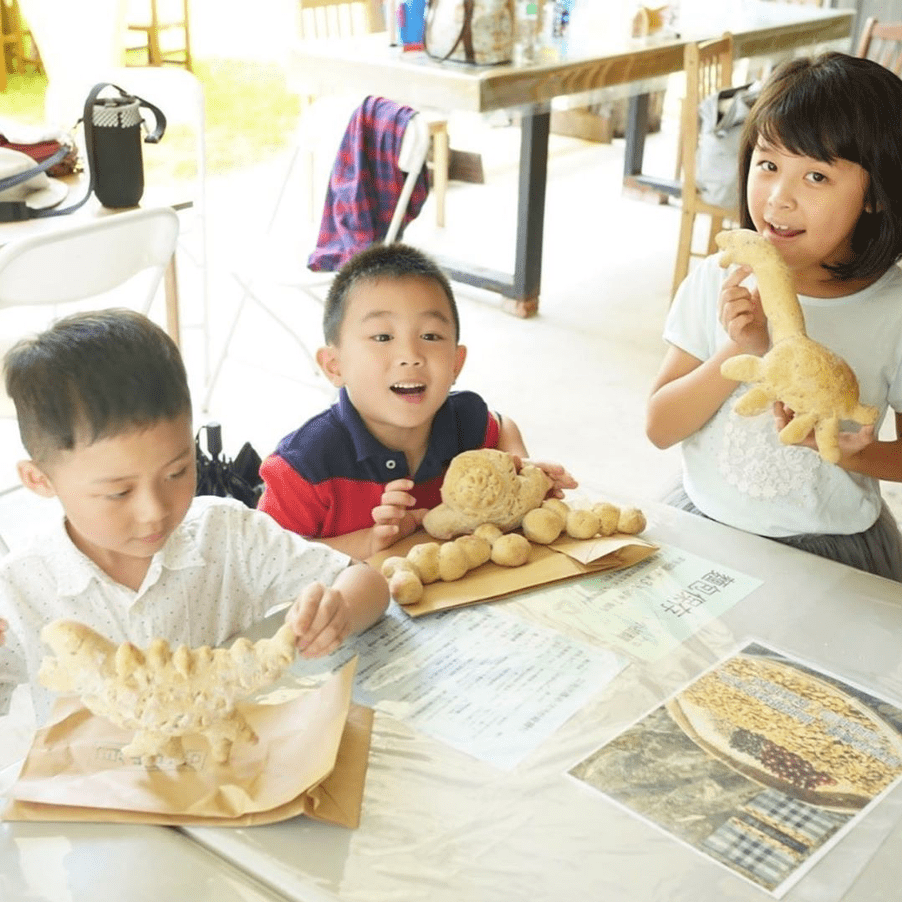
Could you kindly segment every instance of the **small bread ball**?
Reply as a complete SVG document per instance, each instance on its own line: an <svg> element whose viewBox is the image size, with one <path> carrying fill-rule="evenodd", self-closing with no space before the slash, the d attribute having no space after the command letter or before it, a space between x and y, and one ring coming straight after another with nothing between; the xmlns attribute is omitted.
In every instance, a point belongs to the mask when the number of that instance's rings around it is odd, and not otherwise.
<svg viewBox="0 0 902 902"><path fill-rule="evenodd" d="M383 561L380 570L382 574L386 579L390 579L394 574L400 570L405 570L415 572L413 567L406 557L396 556L390 556Z"/></svg>
<svg viewBox="0 0 902 902"><path fill-rule="evenodd" d="M549 544L557 539L564 527L565 523L553 509L541 507L530 511L524 516L522 523L522 530L525 537L530 541L540 544Z"/></svg>
<svg viewBox="0 0 902 902"><path fill-rule="evenodd" d="M487 523L479 526L473 531L473 535L486 539L491 545L503 534L501 530L493 524Z"/></svg>
<svg viewBox="0 0 902 902"><path fill-rule="evenodd" d="M516 533L502 535L492 546L491 560L497 564L509 567L516 567L526 563L530 552L530 543L524 536Z"/></svg>
<svg viewBox="0 0 902 902"><path fill-rule="evenodd" d="M616 505L605 502L594 505L592 509L595 514L599 517L600 524L599 531L602 536L608 536L613 534L618 531L618 526L621 513L620 509Z"/></svg>
<svg viewBox="0 0 902 902"><path fill-rule="evenodd" d="M424 585L435 582L440 578L439 567L439 555L440 545L436 542L425 542L412 547L407 555L407 561L410 563Z"/></svg>
<svg viewBox="0 0 902 902"><path fill-rule="evenodd" d="M445 542L440 546L438 556L438 570L440 580L448 582L458 580L466 573L469 568L466 553L454 542Z"/></svg>
<svg viewBox="0 0 902 902"><path fill-rule="evenodd" d="M403 605L415 604L423 597L423 586L416 574L412 570L396 570L389 582L389 589L392 596L398 604Z"/></svg>
<svg viewBox="0 0 902 902"><path fill-rule="evenodd" d="M625 508L621 511L618 526L618 531L627 534L637 534L641 532L646 528L647 522L645 517L642 511L636 508Z"/></svg>
<svg viewBox="0 0 902 902"><path fill-rule="evenodd" d="M600 524L599 517L591 510L580 509L570 511L567 517L566 528L567 534L571 537L577 539L586 539L594 537L598 533Z"/></svg>
<svg viewBox="0 0 902 902"><path fill-rule="evenodd" d="M481 536L468 535L457 538L454 542L463 552L467 560L469 570L480 566L490 560L491 554L491 545L489 541Z"/></svg>
<svg viewBox="0 0 902 902"><path fill-rule="evenodd" d="M549 498L542 502L541 508L554 512L562 520L562 530L570 509L569 505L561 499L555 498Z"/></svg>

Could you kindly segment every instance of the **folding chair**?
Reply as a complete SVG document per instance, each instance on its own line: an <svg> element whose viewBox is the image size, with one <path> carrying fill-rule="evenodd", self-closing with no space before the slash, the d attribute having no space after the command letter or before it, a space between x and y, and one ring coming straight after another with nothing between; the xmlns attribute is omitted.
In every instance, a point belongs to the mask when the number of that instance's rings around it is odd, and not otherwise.
<svg viewBox="0 0 902 902"><path fill-rule="evenodd" d="M318 40L372 33L379 29L378 0L296 0L297 30L301 40ZM312 221L317 212L314 186L316 182L316 156L322 144L310 138L330 131L336 116L345 121L350 109L360 101L356 97L348 105L335 96L310 96L303 85L297 85L297 90L305 98L294 151L283 185L283 192L300 157L306 157L308 178L308 211ZM450 152L447 116L443 112L420 110L428 126L433 155L431 167L437 226L445 227L445 206L450 160ZM385 4L388 14L396 13L397 3Z"/></svg>
<svg viewBox="0 0 902 902"><path fill-rule="evenodd" d="M699 196L696 179L696 162L699 137L699 123L698 110L701 100L709 95L732 86L733 43L731 34L725 34L722 38L704 42L687 44L684 51L685 97L682 107L681 137L682 183L681 197L682 209L679 239L672 288L672 297L688 273L690 257L707 255L715 252L714 236L721 230L725 219L738 220L738 211L706 203ZM693 251L693 237L696 215L707 214L711 219L708 241L704 252Z"/></svg>
<svg viewBox="0 0 902 902"><path fill-rule="evenodd" d="M111 297L117 306L123 304L123 288L141 298L140 309L143 314L148 312L175 251L179 230L178 214L170 208L144 208L107 215L50 230L11 242L0 248L0 308L23 306L53 306L89 300L96 305L109 306ZM178 309L167 311L167 330L178 344Z"/></svg>
<svg viewBox="0 0 902 902"><path fill-rule="evenodd" d="M47 306L49 320L55 317L58 306L69 305L74 309L95 309L112 306L135 306L145 314L149 311L175 251L179 232L179 217L171 208L142 208L57 227L55 219L53 229L10 242L0 249L0 309L23 308L8 311L16 325L15 332L4 320L4 332L10 335L33 331L35 323L22 321L27 308ZM166 322L167 333L178 343L178 310L167 307ZM8 425L14 413L12 402L0 388L0 416ZM13 444L20 446L17 435L8 437L4 436L4 455L12 453Z"/></svg>
<svg viewBox="0 0 902 902"><path fill-rule="evenodd" d="M228 353L243 311L249 301L253 303L296 341L316 380L323 378L313 353L301 335L262 296L259 273L268 268L272 272L284 266L284 260L268 258L264 253L263 259L255 261L255 274L250 277L234 274L242 292L207 386L203 402L203 410L208 410L213 391ZM414 114L406 127L397 158L398 168L406 174L402 189L395 204L391 220L383 241L389 244L397 239L416 183L425 164L429 149L430 136L427 123L420 114ZM302 272L289 266L288 277L277 280L283 285L299 289L321 304L321 299L314 289L325 284L319 274L312 274L306 269ZM266 249L271 248L278 207L272 215L266 234ZM331 387L322 382L324 390L331 392ZM273 279L264 279L269 285Z"/></svg>

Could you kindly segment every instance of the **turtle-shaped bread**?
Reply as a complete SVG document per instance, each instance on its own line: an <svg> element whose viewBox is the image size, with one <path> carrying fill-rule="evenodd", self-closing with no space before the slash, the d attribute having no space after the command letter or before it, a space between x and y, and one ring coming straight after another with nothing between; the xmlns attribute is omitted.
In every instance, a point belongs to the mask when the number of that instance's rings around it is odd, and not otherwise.
<svg viewBox="0 0 902 902"><path fill-rule="evenodd" d="M493 524L505 533L517 528L527 512L540 506L553 482L539 467L527 464L518 473L512 455L496 449L479 449L462 452L453 458L445 474L441 489L442 503L428 512L423 521L424 528L433 538L448 539L471 533L482 524Z"/></svg>

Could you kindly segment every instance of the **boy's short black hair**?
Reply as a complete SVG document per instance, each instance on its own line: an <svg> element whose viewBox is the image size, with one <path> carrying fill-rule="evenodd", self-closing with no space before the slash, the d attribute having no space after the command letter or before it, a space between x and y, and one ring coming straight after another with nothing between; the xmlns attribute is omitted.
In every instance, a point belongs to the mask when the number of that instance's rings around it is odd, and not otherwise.
<svg viewBox="0 0 902 902"><path fill-rule="evenodd" d="M327 344L338 345L341 327L344 320L351 291L361 283L386 277L397 279L408 277L418 277L431 279L440 285L448 299L455 328L455 340L460 341L460 326L458 310L450 282L442 270L429 256L412 246L397 242L374 245L354 256L340 269L330 287L325 303L323 322L324 337Z"/></svg>
<svg viewBox="0 0 902 902"><path fill-rule="evenodd" d="M902 256L902 128L899 117L902 109L902 79L877 62L830 51L815 58L800 58L784 62L768 79L745 124L740 148L740 221L743 228L753 228L745 191L752 155L759 137L769 144L782 146L789 152L830 163L842 159L860 165L869 175L869 187L864 201L868 210L860 216L851 244L857 258L850 263L827 267L838 279L871 278L880 275Z"/></svg>
<svg viewBox="0 0 902 902"><path fill-rule="evenodd" d="M141 314L125 309L111 309L68 316L38 335L18 342L5 356L5 389L15 404L22 443L35 461L46 461L57 452L108 437L191 413L191 400L184 365L177 346L165 332Z"/></svg>

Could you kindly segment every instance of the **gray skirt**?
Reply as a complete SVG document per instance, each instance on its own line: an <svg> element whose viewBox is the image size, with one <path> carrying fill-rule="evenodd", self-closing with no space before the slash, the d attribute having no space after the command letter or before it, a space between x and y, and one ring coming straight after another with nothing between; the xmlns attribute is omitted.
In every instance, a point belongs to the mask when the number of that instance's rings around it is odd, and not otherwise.
<svg viewBox="0 0 902 902"><path fill-rule="evenodd" d="M765 537L784 544L902 583L902 534L892 513L884 500L880 516L868 530L854 534L804 534L782 537ZM689 498L681 481L662 498L665 503L688 512L707 517Z"/></svg>

